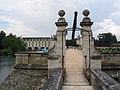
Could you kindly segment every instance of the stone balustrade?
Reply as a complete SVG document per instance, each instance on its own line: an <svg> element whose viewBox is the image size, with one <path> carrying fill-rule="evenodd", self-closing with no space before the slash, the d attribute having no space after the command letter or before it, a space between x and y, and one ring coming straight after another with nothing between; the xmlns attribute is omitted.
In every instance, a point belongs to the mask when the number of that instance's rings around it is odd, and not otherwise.
<svg viewBox="0 0 120 90"><path fill-rule="evenodd" d="M15 69L27 69L25 68L30 69L39 69L43 68L47 69L48 65L48 63L47 59L48 53L44 53L40 51L31 51L27 52L22 52L16 53L16 64L14 66Z"/></svg>

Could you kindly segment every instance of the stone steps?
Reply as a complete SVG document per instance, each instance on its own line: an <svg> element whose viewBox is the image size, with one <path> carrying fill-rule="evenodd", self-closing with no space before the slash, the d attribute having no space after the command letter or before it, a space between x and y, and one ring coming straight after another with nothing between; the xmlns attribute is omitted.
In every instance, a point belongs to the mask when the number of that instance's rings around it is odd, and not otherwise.
<svg viewBox="0 0 120 90"><path fill-rule="evenodd" d="M65 59L66 58L65 64L66 70L64 82L62 89L63 90L93 90L92 85L91 87L88 81L83 72L83 64L82 51L76 50L67 50L66 55Z"/></svg>
<svg viewBox="0 0 120 90"><path fill-rule="evenodd" d="M95 90L91 87L93 86L64 86L63 85L62 90Z"/></svg>
<svg viewBox="0 0 120 90"><path fill-rule="evenodd" d="M71 71L67 71L65 77L64 85L89 85L89 83L87 79L86 79L84 74L82 72L78 72L74 71L75 72Z"/></svg>

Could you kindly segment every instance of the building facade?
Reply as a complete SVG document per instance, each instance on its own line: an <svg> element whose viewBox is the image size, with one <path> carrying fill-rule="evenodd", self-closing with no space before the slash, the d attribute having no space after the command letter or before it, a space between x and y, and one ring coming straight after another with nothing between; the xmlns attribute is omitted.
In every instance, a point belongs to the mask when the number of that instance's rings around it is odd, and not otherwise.
<svg viewBox="0 0 120 90"><path fill-rule="evenodd" d="M47 48L50 48L51 44L50 46L51 38L49 37L24 37L22 38L24 42L25 42L27 46L26 45L26 49L31 51L32 50L36 50L34 51L39 50L40 50L45 47L45 48L49 49Z"/></svg>

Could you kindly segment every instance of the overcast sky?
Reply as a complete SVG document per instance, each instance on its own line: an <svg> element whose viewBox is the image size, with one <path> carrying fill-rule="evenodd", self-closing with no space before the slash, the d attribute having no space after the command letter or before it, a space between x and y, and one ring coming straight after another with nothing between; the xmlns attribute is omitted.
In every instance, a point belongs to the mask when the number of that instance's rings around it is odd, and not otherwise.
<svg viewBox="0 0 120 90"><path fill-rule="evenodd" d="M82 12L84 9L88 9L90 10L90 14L89 16L94 23L92 27L94 37L96 37L99 33L103 33L110 32L116 35L118 40L120 40L120 0L0 0L0 30L2 30L8 34L11 33L15 34L15 35L24 37L25 36L50 36L56 33L56 28L55 23L59 17L57 13L58 13L58 11L62 9L65 10L66 14L65 16L66 20L68 23L69 25L67 26L72 28L74 11L78 11L78 15L77 26L81 27L79 25L83 17Z"/></svg>

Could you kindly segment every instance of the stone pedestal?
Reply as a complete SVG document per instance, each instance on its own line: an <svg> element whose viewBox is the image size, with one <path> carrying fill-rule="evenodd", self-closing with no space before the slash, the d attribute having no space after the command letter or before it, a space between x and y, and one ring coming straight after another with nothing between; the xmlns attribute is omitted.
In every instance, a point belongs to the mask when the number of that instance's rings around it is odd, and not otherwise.
<svg viewBox="0 0 120 90"><path fill-rule="evenodd" d="M57 27L57 31L56 35L57 41L56 39L55 47L54 47L52 51L51 49L51 54L49 55L48 62L48 73L49 71L48 76L50 72L50 71L56 68L64 68L63 64L64 62L64 58L63 57L65 56L66 46L66 27L68 24L63 16L65 15L65 12L62 10L61 9L58 13L58 14L60 17L56 23L55 21L55 23Z"/></svg>
<svg viewBox="0 0 120 90"><path fill-rule="evenodd" d="M90 12L88 10L84 10L83 13L84 17L85 16L82 21L81 23L80 21L80 25L82 28L81 32L82 36L82 43L83 55L84 61L87 61L83 63L85 64L83 64L84 66L83 70L84 69L86 72L86 69L90 68L90 51L91 47L92 35L91 27L93 23L92 21L91 23L91 20L88 16Z"/></svg>
<svg viewBox="0 0 120 90"><path fill-rule="evenodd" d="M58 56L59 54L61 58L61 60L64 55L65 55L66 47L66 27L68 24L65 19L65 18L62 17L66 14L65 13L63 10L60 10L58 13L60 17L56 23L55 21L55 23L57 27L57 34L56 32L57 38L57 48L56 46L57 52L56 52Z"/></svg>

